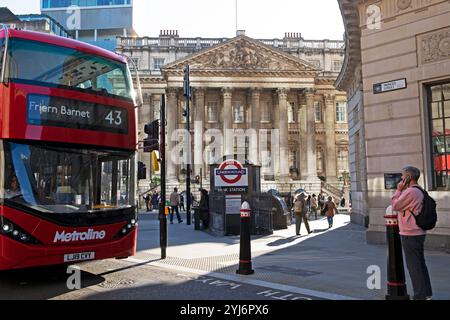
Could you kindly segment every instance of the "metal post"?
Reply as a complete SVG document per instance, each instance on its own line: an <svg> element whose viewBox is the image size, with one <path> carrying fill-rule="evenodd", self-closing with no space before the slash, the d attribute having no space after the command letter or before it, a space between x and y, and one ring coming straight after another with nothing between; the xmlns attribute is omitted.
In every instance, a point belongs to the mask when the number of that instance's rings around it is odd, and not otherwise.
<svg viewBox="0 0 450 320"><path fill-rule="evenodd" d="M200 189L203 189L202 184L203 177L202 176L202 168L200 168Z"/></svg>
<svg viewBox="0 0 450 320"><path fill-rule="evenodd" d="M159 206L160 235L161 259L166 259L167 237L167 217L165 213L166 197L166 155L165 151L166 119L166 99L165 95L162 95L161 104L160 117L161 121L160 130L160 146L161 168L161 200Z"/></svg>
<svg viewBox="0 0 450 320"><path fill-rule="evenodd" d="M186 122L188 138L188 151L187 149L188 155L187 165L186 186L186 194L187 200L186 215L187 225L191 225L191 151L192 153L191 146L191 141L190 136L191 138L190 127L190 105L191 93L191 89L192 88L188 87L188 93L186 97L186 117L187 122Z"/></svg>
<svg viewBox="0 0 450 320"><path fill-rule="evenodd" d="M240 242L240 255L239 268L235 273L242 275L249 275L254 274L254 270L252 270L251 251L250 225L251 210L250 206L248 202L244 202L241 207L240 214L241 219Z"/></svg>
<svg viewBox="0 0 450 320"><path fill-rule="evenodd" d="M410 300L407 291L403 261L403 257L399 232L398 219L398 213L392 211L391 205L386 211L385 220L386 218L386 231L388 247L388 262L387 260L388 274L387 291L386 300Z"/></svg>

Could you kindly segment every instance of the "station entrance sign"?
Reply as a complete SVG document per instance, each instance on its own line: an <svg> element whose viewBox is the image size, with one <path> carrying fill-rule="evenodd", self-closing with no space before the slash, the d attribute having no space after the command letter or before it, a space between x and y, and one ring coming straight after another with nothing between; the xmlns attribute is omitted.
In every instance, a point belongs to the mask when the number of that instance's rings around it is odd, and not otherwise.
<svg viewBox="0 0 450 320"><path fill-rule="evenodd" d="M248 169L243 167L239 161L235 160L227 160L220 164L219 168L214 169L214 186L216 191L224 191L228 193L244 193L248 191Z"/></svg>

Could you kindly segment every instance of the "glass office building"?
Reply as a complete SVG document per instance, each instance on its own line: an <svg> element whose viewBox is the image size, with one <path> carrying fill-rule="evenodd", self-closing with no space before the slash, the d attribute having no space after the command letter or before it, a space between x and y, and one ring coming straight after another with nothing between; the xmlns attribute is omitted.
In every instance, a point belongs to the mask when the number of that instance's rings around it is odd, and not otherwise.
<svg viewBox="0 0 450 320"><path fill-rule="evenodd" d="M42 9L65 8L72 6L87 7L108 6L112 6L131 5L131 0L42 0Z"/></svg>
<svg viewBox="0 0 450 320"><path fill-rule="evenodd" d="M51 17L57 21L65 28L72 33L76 39L102 47L111 51L115 51L117 36L135 36L136 34L133 28L133 0L41 0L41 12Z"/></svg>

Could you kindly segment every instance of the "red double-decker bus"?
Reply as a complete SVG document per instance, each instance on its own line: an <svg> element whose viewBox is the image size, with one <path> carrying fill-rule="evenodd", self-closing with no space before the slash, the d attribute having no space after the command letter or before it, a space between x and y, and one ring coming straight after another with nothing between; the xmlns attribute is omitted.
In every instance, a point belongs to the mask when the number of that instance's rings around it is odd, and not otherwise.
<svg viewBox="0 0 450 320"><path fill-rule="evenodd" d="M24 268L38 266L71 264L75 262L111 258L124 258L135 254L137 235L135 195L135 155L137 147L136 103L131 76L126 59L108 51L80 42L47 34L3 28L0 32L0 188L0 270Z"/></svg>

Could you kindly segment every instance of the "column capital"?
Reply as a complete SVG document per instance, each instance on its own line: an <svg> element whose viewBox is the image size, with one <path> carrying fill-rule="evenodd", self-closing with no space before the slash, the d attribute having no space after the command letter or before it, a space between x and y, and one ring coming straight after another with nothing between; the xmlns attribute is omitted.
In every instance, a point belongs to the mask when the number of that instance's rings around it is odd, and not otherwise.
<svg viewBox="0 0 450 320"><path fill-rule="evenodd" d="M177 97L178 90L179 89L170 87L166 89L166 93L168 98L172 98Z"/></svg>
<svg viewBox="0 0 450 320"><path fill-rule="evenodd" d="M196 88L194 88L194 94L196 97L200 97L205 96L206 88L200 87Z"/></svg>
<svg viewBox="0 0 450 320"><path fill-rule="evenodd" d="M314 88L306 88L304 91L304 95L305 95L307 99L311 99L312 96L313 98L316 93L316 89Z"/></svg>
<svg viewBox="0 0 450 320"><path fill-rule="evenodd" d="M229 87L225 87L221 89L222 94L224 98L232 99L232 95L233 89Z"/></svg>
<svg viewBox="0 0 450 320"><path fill-rule="evenodd" d="M283 99L287 99L287 96L289 92L289 88L278 88L276 91L278 95L279 98Z"/></svg>
<svg viewBox="0 0 450 320"><path fill-rule="evenodd" d="M250 90L249 91L253 99L254 98L259 98L261 93L261 89L257 88L250 88Z"/></svg>

